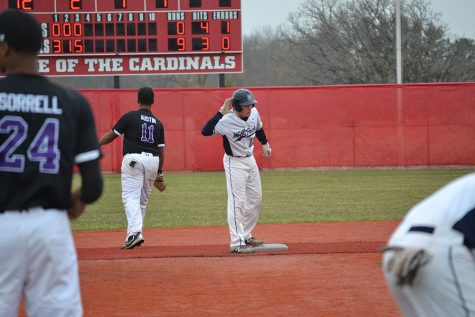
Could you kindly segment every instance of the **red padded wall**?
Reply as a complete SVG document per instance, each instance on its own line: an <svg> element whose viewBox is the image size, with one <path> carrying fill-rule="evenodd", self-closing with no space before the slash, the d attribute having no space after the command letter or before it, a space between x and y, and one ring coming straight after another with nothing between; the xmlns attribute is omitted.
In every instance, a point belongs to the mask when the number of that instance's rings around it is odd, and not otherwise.
<svg viewBox="0 0 475 317"><path fill-rule="evenodd" d="M348 167L457 165L475 165L475 83L453 83L443 84L328 86L316 87L259 87L251 88L259 102L258 106L273 153L270 159L263 159L261 145L256 141L255 155L261 168ZM200 132L203 125L219 108L234 89L155 89L156 102L152 110L164 124L166 141L165 171L221 170L223 153L221 136L203 137ZM108 132L123 113L136 109L136 90L125 89L115 90L89 90L81 90L91 103L94 113L99 137ZM103 148L104 155L102 166L104 171L120 171L122 152L122 137Z"/></svg>

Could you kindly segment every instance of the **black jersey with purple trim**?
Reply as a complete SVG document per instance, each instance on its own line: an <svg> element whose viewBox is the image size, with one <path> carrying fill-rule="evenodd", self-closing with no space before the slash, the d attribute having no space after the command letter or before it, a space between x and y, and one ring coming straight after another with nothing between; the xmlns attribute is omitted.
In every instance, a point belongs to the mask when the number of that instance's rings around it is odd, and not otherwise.
<svg viewBox="0 0 475 317"><path fill-rule="evenodd" d="M100 153L93 115L88 102L80 94L51 83L47 78L36 75L9 75L0 80L0 211L9 210L19 210L37 206L47 208L68 209L71 205L71 187L74 163L79 164L99 159Z"/></svg>
<svg viewBox="0 0 475 317"><path fill-rule="evenodd" d="M141 108L137 110L125 113L119 120L113 128L114 133L118 135L124 134L123 147L123 154L146 152L158 155L158 149L165 146L164 128L161 122L154 116L150 110Z"/></svg>

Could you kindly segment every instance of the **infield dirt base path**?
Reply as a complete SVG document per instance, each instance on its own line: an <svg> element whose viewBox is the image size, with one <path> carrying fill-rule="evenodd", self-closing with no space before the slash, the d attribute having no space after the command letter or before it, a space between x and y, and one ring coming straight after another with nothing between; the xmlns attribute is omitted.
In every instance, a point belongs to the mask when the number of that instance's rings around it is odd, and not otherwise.
<svg viewBox="0 0 475 317"><path fill-rule="evenodd" d="M154 229L144 229L145 243L139 248L124 251L119 248L123 242L125 231L76 232L75 237L80 266L80 273L85 316L331 316L379 316L392 317L400 314L386 287L380 266L381 257L379 251L398 223L393 221L380 222L324 223L271 225L257 225L253 235L270 243L286 243L289 247L288 251L263 252L247 255L234 255L229 253L227 227L209 227Z"/></svg>
<svg viewBox="0 0 475 317"><path fill-rule="evenodd" d="M383 317L402 316L387 289L380 264L381 256L379 251L399 222L393 221L377 222L323 223L272 225L257 225L253 235L270 243L283 243L289 246L289 251L262 252L246 255L229 254L227 227L208 227L153 229L144 229L145 242L141 247L130 250L120 250L126 230L78 232L74 233L78 254L84 311L84 316L92 317L187 316L226 316L264 317L268 316ZM25 316L23 307L20 316Z"/></svg>

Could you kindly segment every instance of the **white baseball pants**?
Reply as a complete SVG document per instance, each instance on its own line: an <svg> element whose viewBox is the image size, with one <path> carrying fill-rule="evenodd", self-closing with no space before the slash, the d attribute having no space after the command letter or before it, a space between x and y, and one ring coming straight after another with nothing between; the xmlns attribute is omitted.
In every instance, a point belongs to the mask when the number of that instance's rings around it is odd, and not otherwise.
<svg viewBox="0 0 475 317"><path fill-rule="evenodd" d="M46 210L36 207L23 212L15 211L8 211L0 214L0 317L17 317L21 298L24 297L25 309L29 317L42 317L46 316L65 317L79 317L83 315L79 283L77 256L71 232L70 223L66 211L53 209Z"/></svg>
<svg viewBox="0 0 475 317"><path fill-rule="evenodd" d="M225 175L226 175L228 202L227 200L227 217L230 233L230 247L232 248L241 245L245 245L245 240L252 237L252 231L257 224L260 212L262 197L261 181L259 171L254 156L246 157L232 157L225 154L223 159Z"/></svg>
<svg viewBox="0 0 475 317"><path fill-rule="evenodd" d="M145 152L141 154L127 154L123 157L121 171L122 199L128 224L127 230L126 241L129 236L143 231L143 225L146 213L146 209L151 191L158 172L159 161L159 157Z"/></svg>
<svg viewBox="0 0 475 317"><path fill-rule="evenodd" d="M433 256L431 260L419 270L412 286L397 286L395 277L385 271L385 277L389 287L399 306L405 317L456 317L475 316L475 252L462 245L437 246L433 246L426 248ZM383 260L383 267L386 268L389 259L393 253L391 252L385 252Z"/></svg>

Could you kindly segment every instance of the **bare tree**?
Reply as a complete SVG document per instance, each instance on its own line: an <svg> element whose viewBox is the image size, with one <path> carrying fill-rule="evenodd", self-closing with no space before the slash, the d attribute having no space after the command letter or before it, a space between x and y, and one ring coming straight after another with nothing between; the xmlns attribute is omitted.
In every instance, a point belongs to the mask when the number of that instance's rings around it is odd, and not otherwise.
<svg viewBox="0 0 475 317"><path fill-rule="evenodd" d="M306 70L303 74L312 84L335 83L351 84L356 83L390 83L396 81L395 27L395 6L393 0L307 0L289 19L290 27L283 35L290 44L301 49L306 65ZM447 35L447 27L440 22L439 15L433 12L427 0L407 0L403 2L402 19L403 82L427 82L448 80L453 64L454 54L450 54L452 47Z"/></svg>
<svg viewBox="0 0 475 317"><path fill-rule="evenodd" d="M472 39L464 38L460 38L455 40L450 46L449 52L449 56L450 62L449 62L447 74L445 80L455 82L457 81L462 82L475 80L475 41Z"/></svg>
<svg viewBox="0 0 475 317"><path fill-rule="evenodd" d="M304 85L306 82L299 73L299 65L301 61L299 54L301 52L291 45L280 35L281 31L279 29L275 30L268 26L255 30L250 36L245 36L243 42L244 72L241 74L230 75L228 82L230 86L271 86Z"/></svg>
<svg viewBox="0 0 475 317"><path fill-rule="evenodd" d="M208 74L184 74L182 75L173 75L167 76L170 86L168 87L178 87L182 88L195 87L208 87L212 86L216 87L218 81L216 78L213 82L211 79L216 76Z"/></svg>

